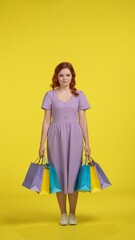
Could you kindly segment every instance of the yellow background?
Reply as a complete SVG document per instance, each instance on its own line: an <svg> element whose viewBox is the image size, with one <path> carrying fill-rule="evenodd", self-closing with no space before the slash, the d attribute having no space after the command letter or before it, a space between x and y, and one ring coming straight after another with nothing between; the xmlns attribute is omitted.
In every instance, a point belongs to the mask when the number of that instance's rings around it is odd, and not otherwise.
<svg viewBox="0 0 135 240"><path fill-rule="evenodd" d="M87 118L91 151L91 155L104 169L112 183L112 187L107 190L105 195L109 194L122 192L128 195L135 191L135 153L134 148L135 118L134 109L135 75L134 71L135 41L135 2L132 0L98 0L94 1L90 0L63 0L26 0L22 1L8 0L0 0L0 85L1 121L0 128L1 138L0 142L1 156L0 193L2 197L17 196L33 196L34 194L21 186L23 180L30 163L38 157L38 151L40 140L41 128L44 112L41 108L41 105L45 92L50 89L51 79L56 65L63 61L68 61L72 63L75 69L77 76L76 75L77 88L84 91L91 106L91 109L87 111Z"/></svg>

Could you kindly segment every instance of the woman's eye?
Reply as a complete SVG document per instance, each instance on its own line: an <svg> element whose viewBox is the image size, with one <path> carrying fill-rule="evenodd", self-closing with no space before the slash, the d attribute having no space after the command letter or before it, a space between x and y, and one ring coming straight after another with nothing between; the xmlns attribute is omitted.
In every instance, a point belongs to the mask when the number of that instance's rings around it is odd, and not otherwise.
<svg viewBox="0 0 135 240"><path fill-rule="evenodd" d="M64 75L63 74L59 74L59 77L63 77ZM70 75L71 74L66 74L66 77L69 77Z"/></svg>

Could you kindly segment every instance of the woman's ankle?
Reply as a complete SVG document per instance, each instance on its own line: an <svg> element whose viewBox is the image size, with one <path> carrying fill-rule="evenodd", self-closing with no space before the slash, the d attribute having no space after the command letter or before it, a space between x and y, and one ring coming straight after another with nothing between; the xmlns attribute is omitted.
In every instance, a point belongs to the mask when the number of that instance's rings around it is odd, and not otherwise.
<svg viewBox="0 0 135 240"><path fill-rule="evenodd" d="M70 211L69 214L74 214L75 216L75 211Z"/></svg>

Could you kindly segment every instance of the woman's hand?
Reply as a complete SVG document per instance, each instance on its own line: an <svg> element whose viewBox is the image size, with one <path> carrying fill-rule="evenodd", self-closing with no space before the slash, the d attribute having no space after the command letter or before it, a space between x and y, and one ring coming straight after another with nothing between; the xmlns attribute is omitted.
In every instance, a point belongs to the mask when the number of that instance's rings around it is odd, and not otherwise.
<svg viewBox="0 0 135 240"><path fill-rule="evenodd" d="M45 148L44 146L40 146L39 151L39 156L42 157L44 156Z"/></svg>
<svg viewBox="0 0 135 240"><path fill-rule="evenodd" d="M84 148L85 152L85 156L86 156L90 157L91 151L89 146L87 145L85 145Z"/></svg>

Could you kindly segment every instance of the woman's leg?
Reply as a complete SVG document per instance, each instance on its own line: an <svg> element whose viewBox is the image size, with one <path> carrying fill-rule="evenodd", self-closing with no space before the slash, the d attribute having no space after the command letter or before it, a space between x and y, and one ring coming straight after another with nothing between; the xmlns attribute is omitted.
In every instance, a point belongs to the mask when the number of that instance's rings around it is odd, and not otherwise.
<svg viewBox="0 0 135 240"><path fill-rule="evenodd" d="M70 213L74 213L75 215L76 208L78 197L78 192L73 192L75 193L69 193L68 195L69 203Z"/></svg>
<svg viewBox="0 0 135 240"><path fill-rule="evenodd" d="M58 203L60 208L61 214L63 213L67 213L66 206L66 194L62 193L63 192L58 192L57 194L56 192Z"/></svg>

